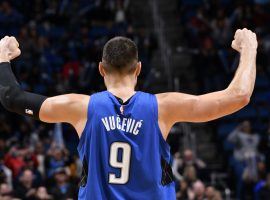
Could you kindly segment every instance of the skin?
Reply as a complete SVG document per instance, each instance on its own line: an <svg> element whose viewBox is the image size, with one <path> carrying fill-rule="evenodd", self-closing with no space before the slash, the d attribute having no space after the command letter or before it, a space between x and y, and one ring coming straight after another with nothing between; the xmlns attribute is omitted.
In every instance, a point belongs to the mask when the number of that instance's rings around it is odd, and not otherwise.
<svg viewBox="0 0 270 200"><path fill-rule="evenodd" d="M156 95L158 101L159 117L158 122L164 138L167 138L171 128L176 122L205 122L219 118L233 113L239 110L248 104L254 88L256 73L256 65L257 43L256 34L246 29L238 29L235 34L231 47L240 53L240 63L233 79L228 87L223 90L211 93L200 95L192 95L175 92L164 93ZM44 101L41 107L39 115L41 121L49 123L65 122L70 124L76 129L79 138L84 128L87 120L87 109L89 101L91 97L86 95L76 94L67 94L63 95L51 97ZM99 64L99 70L104 79L107 90L124 100L129 99L135 92L135 87L137 83L137 79L141 70L141 64L139 61L133 73L126 74L114 72L107 72L103 66L102 61ZM16 38L5 36L0 42L0 62L8 62L20 55L19 45Z"/></svg>

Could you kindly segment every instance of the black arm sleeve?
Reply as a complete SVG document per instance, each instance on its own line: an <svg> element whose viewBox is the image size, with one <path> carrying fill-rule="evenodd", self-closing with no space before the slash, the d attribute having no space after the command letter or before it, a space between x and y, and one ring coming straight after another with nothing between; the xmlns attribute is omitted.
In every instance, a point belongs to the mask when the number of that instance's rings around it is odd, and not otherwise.
<svg viewBox="0 0 270 200"><path fill-rule="evenodd" d="M0 100L4 108L8 110L9 111L14 112L21 115L28 116L29 116L35 119L39 120L39 112L42 104L46 99L48 97L27 92L22 90L15 77L15 76L12 71L10 63L6 62L2 63L0 63Z"/></svg>

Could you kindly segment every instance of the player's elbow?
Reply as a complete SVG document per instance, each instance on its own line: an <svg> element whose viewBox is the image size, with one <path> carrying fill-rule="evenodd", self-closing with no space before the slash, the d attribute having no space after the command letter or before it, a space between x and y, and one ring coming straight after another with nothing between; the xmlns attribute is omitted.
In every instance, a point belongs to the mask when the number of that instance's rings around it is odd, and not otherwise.
<svg viewBox="0 0 270 200"><path fill-rule="evenodd" d="M244 106L248 105L250 101L250 95L248 95L250 94L246 95L242 97L240 98L242 98L241 101L243 105Z"/></svg>
<svg viewBox="0 0 270 200"><path fill-rule="evenodd" d="M252 94L248 89L239 87L229 87L227 90L227 94L230 96L228 96L232 101L233 102L237 104L239 108L241 108L245 106L250 102L251 94Z"/></svg>
<svg viewBox="0 0 270 200"><path fill-rule="evenodd" d="M0 91L1 95L0 96L1 96L0 100L3 107L7 110L11 112L15 111L14 110L14 99L17 97L20 90L20 89L16 87L12 87L6 86L8 87L1 87L1 93Z"/></svg>
<svg viewBox="0 0 270 200"><path fill-rule="evenodd" d="M249 92L245 91L242 91L238 93L236 97L238 101L239 105L241 108L249 104L251 95L250 96Z"/></svg>

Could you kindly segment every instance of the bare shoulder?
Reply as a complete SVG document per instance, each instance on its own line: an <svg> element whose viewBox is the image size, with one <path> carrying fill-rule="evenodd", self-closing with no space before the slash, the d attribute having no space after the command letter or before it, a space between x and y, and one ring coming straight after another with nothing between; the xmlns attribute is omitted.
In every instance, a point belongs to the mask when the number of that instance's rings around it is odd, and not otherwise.
<svg viewBox="0 0 270 200"><path fill-rule="evenodd" d="M178 105L186 103L193 103L198 101L199 100L199 96L195 95L193 95L177 92L166 92L168 93L164 93L156 94L157 99L159 106L163 106L173 107L174 105Z"/></svg>
<svg viewBox="0 0 270 200"><path fill-rule="evenodd" d="M159 104L164 102L165 101L172 95L173 95L174 92L166 92L168 93L163 93L155 94L156 97Z"/></svg>
<svg viewBox="0 0 270 200"><path fill-rule="evenodd" d="M168 102L168 98L169 100L172 93L168 93L170 92L166 93L162 93L156 94L157 101L158 105L159 113L159 119L163 114L163 112L166 105Z"/></svg>
<svg viewBox="0 0 270 200"><path fill-rule="evenodd" d="M180 100L178 99L183 97L182 94L183 93L173 92L168 92L166 93L162 93L156 94L156 96L158 103L159 106L168 105L169 102L178 101Z"/></svg>
<svg viewBox="0 0 270 200"><path fill-rule="evenodd" d="M64 94L66 95L62 95L51 97L46 99L42 105L40 111L40 119L45 122L55 123L56 122L67 122L72 123L83 117L85 117L87 112L88 103L90 99L90 96L81 94Z"/></svg>
<svg viewBox="0 0 270 200"><path fill-rule="evenodd" d="M169 93L164 93L158 94L156 95L158 103L159 114L159 118L164 120L171 125L172 124L188 119L184 116L189 116L190 112L194 111L195 106L197 105L200 99L199 97L195 95L191 95L183 93L175 92L167 92Z"/></svg>
<svg viewBox="0 0 270 200"><path fill-rule="evenodd" d="M87 116L88 107L89 103L91 97L88 95L81 94L77 94L71 93L73 94L67 94L68 102L68 106L75 112L76 112L82 116L85 117Z"/></svg>
<svg viewBox="0 0 270 200"><path fill-rule="evenodd" d="M173 94L174 93L168 92L170 93L163 93L155 94L157 99L158 107L158 119L159 127L160 127L164 140L165 138L165 141L168 136L170 130L173 124L171 117L169 113L172 113L168 110L168 106L166 105L170 104L169 100Z"/></svg>
<svg viewBox="0 0 270 200"><path fill-rule="evenodd" d="M91 97L88 95L80 94L70 93L72 94L68 94L66 95L70 102L73 103L71 102L76 103L74 102L79 103L80 103L84 105L88 105L89 102Z"/></svg>
<svg viewBox="0 0 270 200"><path fill-rule="evenodd" d="M54 102L54 104L64 104L72 106L76 106L77 105L79 106L88 105L89 99L90 101L90 96L82 94L78 94L72 93L71 94L67 94L53 97L51 97L47 100Z"/></svg>
<svg viewBox="0 0 270 200"><path fill-rule="evenodd" d="M159 118L160 118L163 111L163 106L165 103L167 96L168 98L168 93L158 93L160 94L155 94L157 101L158 106L158 110Z"/></svg>
<svg viewBox="0 0 270 200"><path fill-rule="evenodd" d="M90 96L89 95L79 94L73 93L68 94L64 95L66 96L72 100L80 100L84 101L85 100L89 100L90 98Z"/></svg>

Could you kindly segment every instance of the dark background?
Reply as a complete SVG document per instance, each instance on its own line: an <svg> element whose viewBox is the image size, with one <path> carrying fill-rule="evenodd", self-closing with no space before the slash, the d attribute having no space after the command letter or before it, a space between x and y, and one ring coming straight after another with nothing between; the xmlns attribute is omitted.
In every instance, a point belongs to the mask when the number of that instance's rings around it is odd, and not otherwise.
<svg viewBox="0 0 270 200"><path fill-rule="evenodd" d="M0 36L11 35L16 36L23 54L12 63L13 69L23 89L48 96L70 93L91 94L105 89L102 78L98 72L98 63L101 58L102 46L112 37L120 35L133 39L138 46L140 59L143 65L143 69L137 89L154 93L170 91L176 91L199 94L225 89L233 77L240 57L230 46L235 30L245 27L256 32L259 44L257 58L257 78L254 93L248 106L235 114L212 122L201 124L180 123L174 127L168 140L174 157L172 162L176 180L177 199L270 199L270 176L267 177L270 167L269 157L270 153L270 124L269 120L270 80L269 56L270 46L270 4L268 0L157 0L81 0L77 1L65 0L10 0L0 2ZM62 131L65 145L59 145L55 136L60 132L55 125L42 123L7 112L1 107L0 112L0 199L76 199L81 167L76 150L78 139L74 129L70 125L62 124Z"/></svg>

